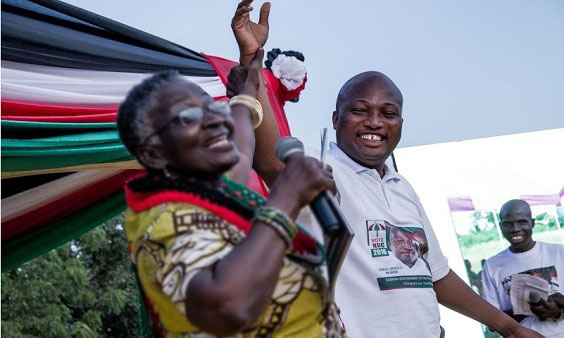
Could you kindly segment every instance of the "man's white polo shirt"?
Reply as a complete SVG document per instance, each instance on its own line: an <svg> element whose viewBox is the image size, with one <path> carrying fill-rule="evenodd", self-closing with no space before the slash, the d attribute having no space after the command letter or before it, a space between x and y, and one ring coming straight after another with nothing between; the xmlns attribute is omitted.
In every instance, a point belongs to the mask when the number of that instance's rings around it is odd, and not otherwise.
<svg viewBox="0 0 564 338"><path fill-rule="evenodd" d="M377 171L360 165L347 156L333 141L328 152L327 162L331 165L339 194L340 205L355 234L350 250L343 264L336 288L336 301L341 310L341 316L349 337L440 337L438 302L431 283L444 277L450 271L446 257L442 254L438 242L417 195L407 180L390 168L385 167L385 174L382 179ZM415 264L411 268L393 255L390 240L390 231L401 231L404 235L394 243L404 251L417 254L419 264ZM318 158L319 152L308 150L308 155Z"/></svg>

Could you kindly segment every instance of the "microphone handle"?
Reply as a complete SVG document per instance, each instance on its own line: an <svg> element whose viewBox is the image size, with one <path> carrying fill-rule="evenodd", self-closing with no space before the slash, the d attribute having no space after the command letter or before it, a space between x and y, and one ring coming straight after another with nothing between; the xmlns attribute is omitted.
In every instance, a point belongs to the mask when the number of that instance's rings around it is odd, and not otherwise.
<svg viewBox="0 0 564 338"><path fill-rule="evenodd" d="M325 233L331 234L338 230L340 226L340 223L334 212L328 199L330 198L325 191L320 194L311 202L310 206L313 212Z"/></svg>

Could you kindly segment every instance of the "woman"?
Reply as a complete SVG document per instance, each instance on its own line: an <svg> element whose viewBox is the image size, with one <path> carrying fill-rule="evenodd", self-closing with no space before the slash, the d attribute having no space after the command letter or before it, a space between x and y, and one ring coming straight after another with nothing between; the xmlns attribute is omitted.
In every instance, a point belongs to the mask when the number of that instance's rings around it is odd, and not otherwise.
<svg viewBox="0 0 564 338"><path fill-rule="evenodd" d="M257 96L258 83L262 81L262 63L263 51L259 48L249 68L247 80L240 96L231 99L232 113L227 105L216 102L198 86L184 80L174 72L159 73L132 89L119 109L118 128L124 144L146 170L146 174L129 182L125 188L129 207L126 217L126 230L132 257L145 294L158 318L157 330L169 337L235 336L242 337L290 336L295 337L337 337L343 334L332 303L327 301L322 270L324 255L321 245L293 223L298 211L322 191L333 188L332 175L316 159L292 155L281 176L271 185L270 197L266 200L243 185L248 179L253 158L254 144L253 125L259 124L259 106L248 98Z"/></svg>

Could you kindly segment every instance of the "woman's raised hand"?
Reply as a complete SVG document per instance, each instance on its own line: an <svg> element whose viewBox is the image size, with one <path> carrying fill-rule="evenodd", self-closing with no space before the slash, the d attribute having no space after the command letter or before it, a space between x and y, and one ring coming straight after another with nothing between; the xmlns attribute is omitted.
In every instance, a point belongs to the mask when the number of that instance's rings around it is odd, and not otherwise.
<svg viewBox="0 0 564 338"><path fill-rule="evenodd" d="M260 47L254 56L254 58L247 69L239 65L232 67L228 76L228 81L226 85L226 93L229 98L241 94L247 94L256 98L260 82L263 81L263 76L262 72L263 70L262 63L264 55L264 50Z"/></svg>
<svg viewBox="0 0 564 338"><path fill-rule="evenodd" d="M254 8L250 5L254 0L244 0L239 3L231 24L232 29L236 38L240 52L240 64L246 68L251 62L258 48L263 47L267 40L269 32L269 23L268 21L271 3L270 2L266 2L261 6L258 24L250 20L250 13Z"/></svg>

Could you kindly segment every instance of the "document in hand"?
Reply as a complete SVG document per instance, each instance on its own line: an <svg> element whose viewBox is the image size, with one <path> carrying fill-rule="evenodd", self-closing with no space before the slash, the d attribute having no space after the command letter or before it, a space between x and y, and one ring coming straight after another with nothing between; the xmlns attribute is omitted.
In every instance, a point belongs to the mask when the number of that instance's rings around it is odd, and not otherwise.
<svg viewBox="0 0 564 338"><path fill-rule="evenodd" d="M549 284L545 279L526 274L513 274L511 278L510 298L513 309L513 313L516 315L534 315L531 310L529 302L531 293L537 293L541 298L546 300L548 298Z"/></svg>

